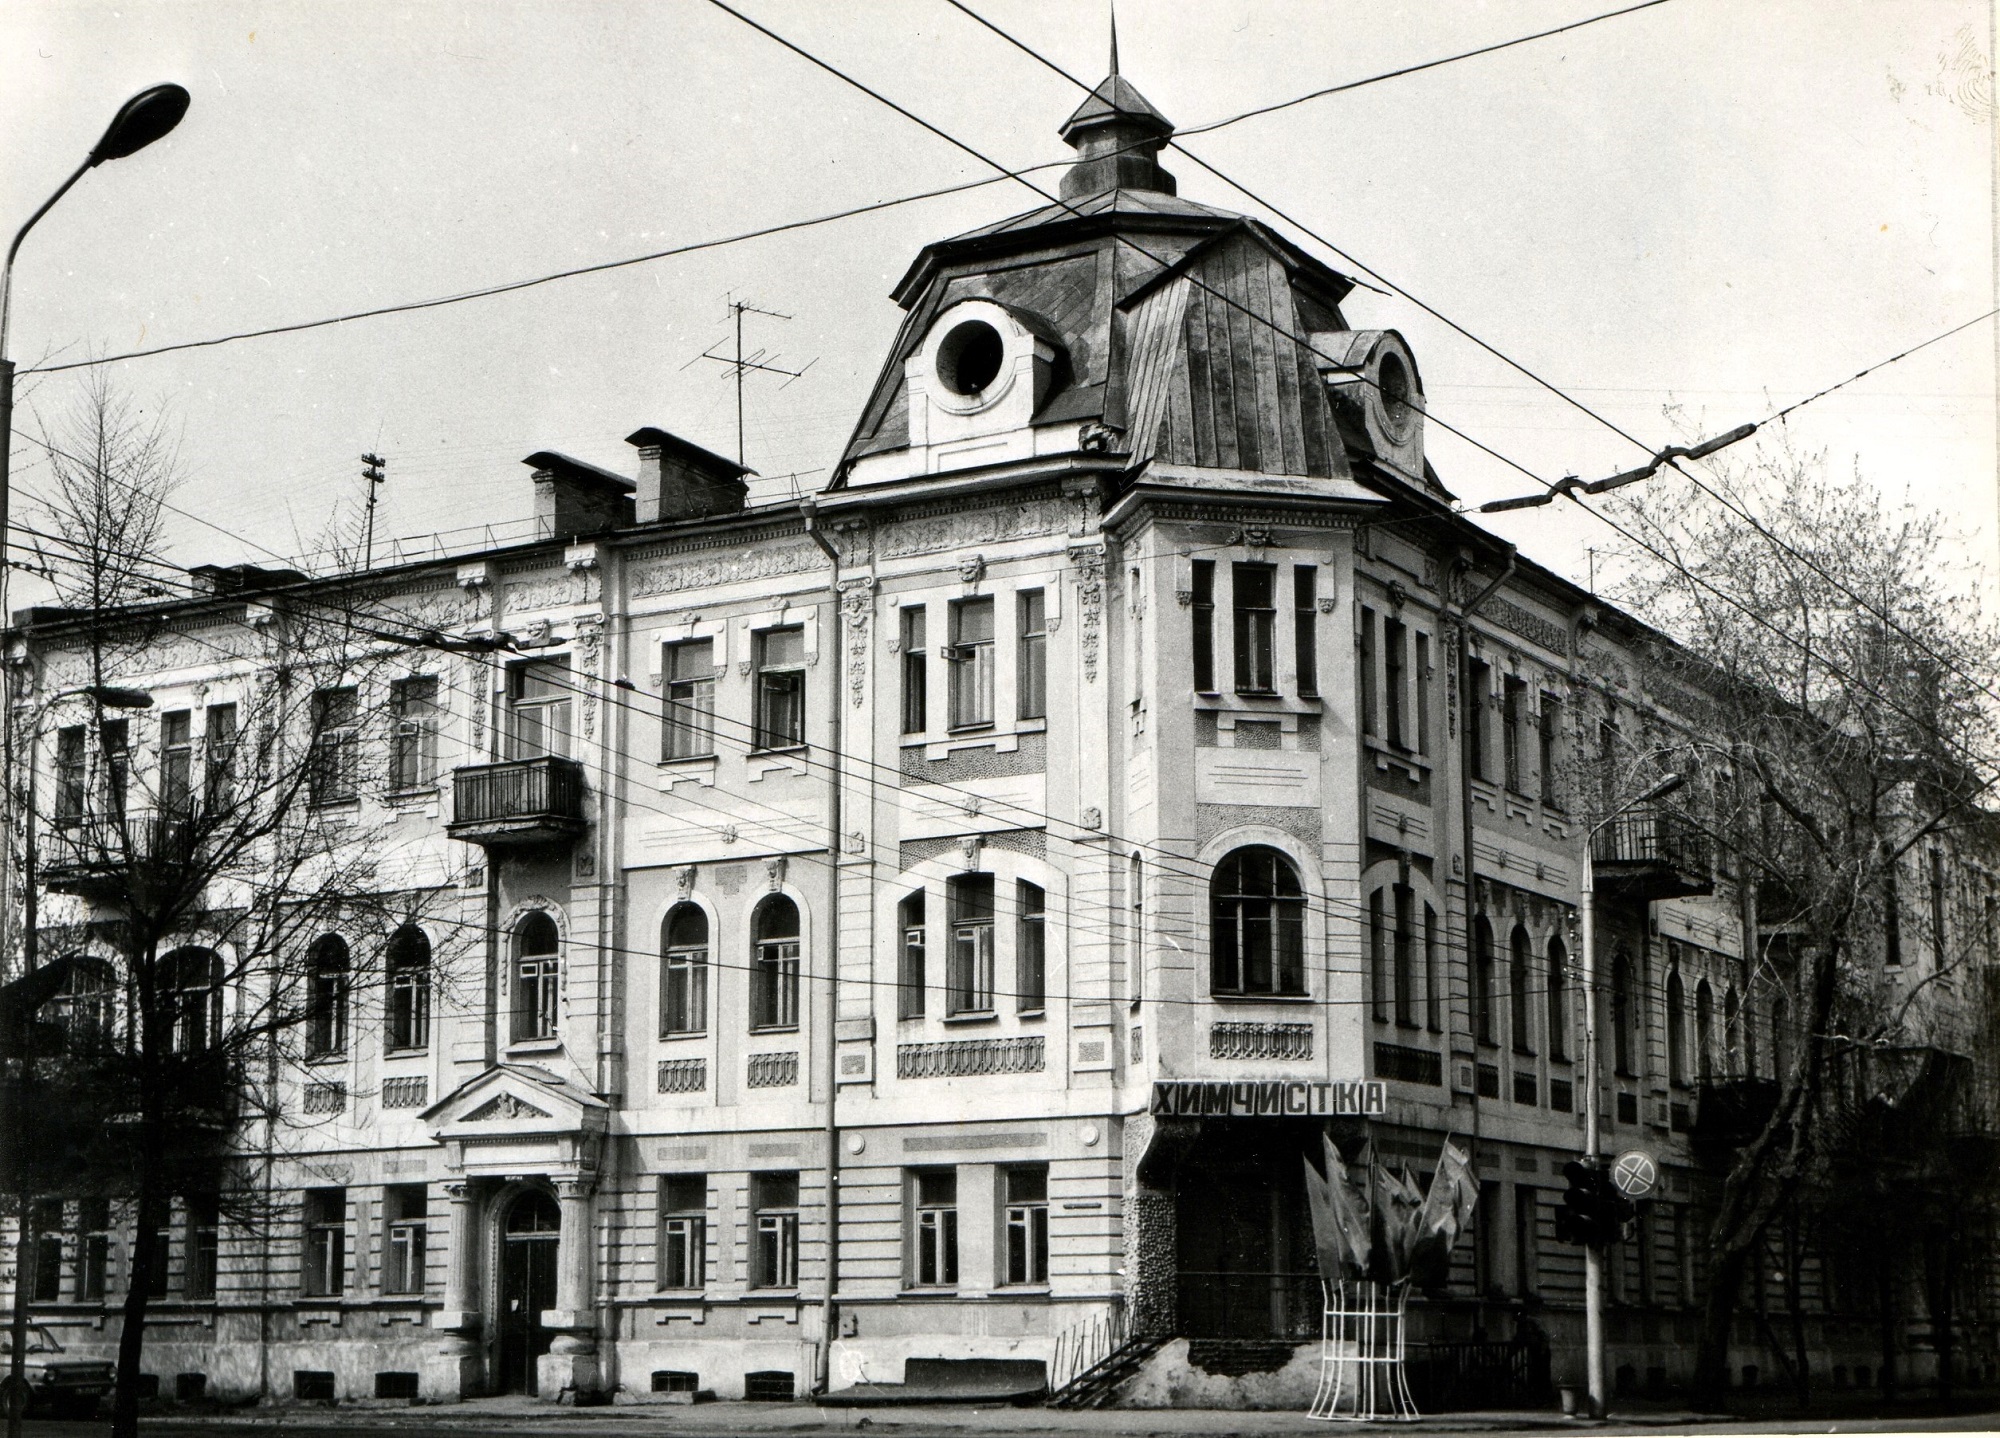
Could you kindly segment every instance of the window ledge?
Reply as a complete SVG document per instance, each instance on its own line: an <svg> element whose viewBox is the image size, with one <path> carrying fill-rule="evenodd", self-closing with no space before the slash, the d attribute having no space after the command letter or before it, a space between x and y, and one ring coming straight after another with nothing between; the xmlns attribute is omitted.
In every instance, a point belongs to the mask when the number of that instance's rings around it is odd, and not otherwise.
<svg viewBox="0 0 2000 1438"><path fill-rule="evenodd" d="M955 1300L964 1296L957 1286L905 1286L898 1291L898 1299L925 1300Z"/></svg>
<svg viewBox="0 0 2000 1438"><path fill-rule="evenodd" d="M427 1057L429 1052L428 1045L386 1048L382 1056L385 1062L405 1061Z"/></svg>
<svg viewBox="0 0 2000 1438"><path fill-rule="evenodd" d="M430 783L406 789L394 790L385 796L388 803L398 807L405 807L436 800L440 797L440 788L436 783Z"/></svg>
<svg viewBox="0 0 2000 1438"><path fill-rule="evenodd" d="M1046 1010L1040 1007L1019 1010L1016 1015L1017 1019L1028 1020L1041 1020L1046 1018Z"/></svg>
<svg viewBox="0 0 2000 1438"><path fill-rule="evenodd" d="M345 1062L348 1056L346 1049L340 1049L308 1054L304 1059L306 1066L318 1068L334 1066Z"/></svg>
<svg viewBox="0 0 2000 1438"><path fill-rule="evenodd" d="M551 1053L561 1051L563 1044L559 1036L545 1038L520 1039L510 1042L506 1048L508 1055L534 1053Z"/></svg>
<svg viewBox="0 0 2000 1438"><path fill-rule="evenodd" d="M754 1035L766 1035L795 1034L799 1032L799 1024L789 1025L753 1025L749 1031Z"/></svg>
<svg viewBox="0 0 2000 1438"><path fill-rule="evenodd" d="M984 737L997 732L994 720L988 719L949 727L946 732L949 740L974 737Z"/></svg>
<svg viewBox="0 0 2000 1438"><path fill-rule="evenodd" d="M672 1043L706 1039L709 1035L706 1029L698 1030L676 1031L659 1034L659 1041L663 1043Z"/></svg>
<svg viewBox="0 0 2000 1438"><path fill-rule="evenodd" d="M810 746L802 742L792 745L767 748L753 748L747 752L746 757L750 759L770 759L805 755Z"/></svg>
<svg viewBox="0 0 2000 1438"><path fill-rule="evenodd" d="M1209 996L1215 1002L1228 1004L1271 1003L1286 1005L1310 1004L1316 1002L1311 994L1272 994L1212 992Z"/></svg>
<svg viewBox="0 0 2000 1438"><path fill-rule="evenodd" d="M947 1014L940 1021L947 1025L978 1025L996 1023L1000 1017L997 1011L989 1009Z"/></svg>
<svg viewBox="0 0 2000 1438"><path fill-rule="evenodd" d="M716 763L719 757L718 752L712 751L701 754L692 754L662 757L657 763L663 768L675 768ZM752 751L757 753L768 752L786 752L784 751Z"/></svg>

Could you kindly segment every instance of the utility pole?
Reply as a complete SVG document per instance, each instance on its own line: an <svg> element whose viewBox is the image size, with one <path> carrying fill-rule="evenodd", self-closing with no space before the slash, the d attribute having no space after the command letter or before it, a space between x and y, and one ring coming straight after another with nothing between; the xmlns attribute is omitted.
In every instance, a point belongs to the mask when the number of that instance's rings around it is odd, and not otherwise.
<svg viewBox="0 0 2000 1438"><path fill-rule="evenodd" d="M812 361L796 370L785 368L778 363L779 357L759 349L746 354L743 347L744 317L746 313L787 321L794 316L762 308L749 302L732 298L728 304L733 331L734 354L717 354L715 345L695 358L716 363L733 373L735 384L737 442L737 461L746 465L744 427L744 383L747 373L753 370L783 376L786 385L800 377L811 367Z"/></svg>
<svg viewBox="0 0 2000 1438"><path fill-rule="evenodd" d="M372 553L375 524L375 518L380 486L386 481L385 462L378 454L364 453L361 457L364 466L363 477L369 485L366 514L364 570L372 570Z"/></svg>

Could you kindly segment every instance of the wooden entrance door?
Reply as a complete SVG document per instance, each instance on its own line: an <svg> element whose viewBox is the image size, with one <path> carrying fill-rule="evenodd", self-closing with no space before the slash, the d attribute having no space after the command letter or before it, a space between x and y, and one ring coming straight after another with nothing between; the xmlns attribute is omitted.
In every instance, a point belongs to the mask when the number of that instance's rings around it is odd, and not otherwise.
<svg viewBox="0 0 2000 1438"><path fill-rule="evenodd" d="M543 1311L556 1307L559 1210L556 1201L546 1193L530 1190L517 1197L506 1212L500 1254L498 1335L500 1388L502 1392L535 1394L537 1390L536 1359L550 1350L552 1334L542 1323Z"/></svg>

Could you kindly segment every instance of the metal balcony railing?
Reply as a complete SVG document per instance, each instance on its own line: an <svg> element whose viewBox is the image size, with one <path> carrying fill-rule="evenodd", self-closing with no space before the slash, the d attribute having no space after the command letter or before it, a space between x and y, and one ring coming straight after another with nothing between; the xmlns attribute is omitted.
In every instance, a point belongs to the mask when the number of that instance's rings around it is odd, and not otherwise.
<svg viewBox="0 0 2000 1438"><path fill-rule="evenodd" d="M541 757L462 767L454 771L454 817L448 829L455 836L479 843L544 840L580 833L585 825L583 768L576 761L555 756Z"/></svg>
<svg viewBox="0 0 2000 1438"><path fill-rule="evenodd" d="M1599 830L1592 842L1592 857L1600 886L1612 892L1629 891L1634 898L1653 899L1696 895L1713 891L1712 857L1708 837L1686 819L1670 811L1649 805L1636 807L1614 817Z"/></svg>

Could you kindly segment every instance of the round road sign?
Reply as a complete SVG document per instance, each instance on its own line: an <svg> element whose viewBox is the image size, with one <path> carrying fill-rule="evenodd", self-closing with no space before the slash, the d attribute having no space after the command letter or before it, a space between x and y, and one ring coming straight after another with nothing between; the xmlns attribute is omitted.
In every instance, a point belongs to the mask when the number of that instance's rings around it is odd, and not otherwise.
<svg viewBox="0 0 2000 1438"><path fill-rule="evenodd" d="M1651 1154L1634 1148L1618 1155L1612 1167L1612 1178L1615 1185L1627 1198L1635 1200L1646 1198L1658 1186L1659 1176L1657 1164Z"/></svg>

